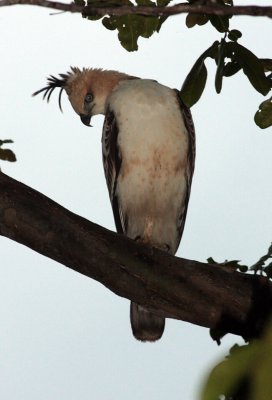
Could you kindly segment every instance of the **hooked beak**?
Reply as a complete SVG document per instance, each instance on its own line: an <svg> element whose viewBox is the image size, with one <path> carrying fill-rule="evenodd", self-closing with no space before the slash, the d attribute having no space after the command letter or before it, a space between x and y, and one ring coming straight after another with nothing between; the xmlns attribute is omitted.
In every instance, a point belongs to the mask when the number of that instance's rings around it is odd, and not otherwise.
<svg viewBox="0 0 272 400"><path fill-rule="evenodd" d="M92 125L90 125L91 118L92 117L87 115L81 114L80 113L80 118L83 124L89 127L92 127Z"/></svg>

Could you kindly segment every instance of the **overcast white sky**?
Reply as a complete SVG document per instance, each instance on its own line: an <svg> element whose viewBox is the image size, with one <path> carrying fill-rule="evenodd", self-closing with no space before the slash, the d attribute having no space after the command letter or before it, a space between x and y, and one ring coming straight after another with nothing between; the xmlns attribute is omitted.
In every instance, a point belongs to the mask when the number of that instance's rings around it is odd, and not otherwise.
<svg viewBox="0 0 272 400"><path fill-rule="evenodd" d="M0 237L1 264L0 270L0 398L7 400L79 400L129 400L196 400L205 374L228 347L238 341L237 337L229 335L220 348L210 339L208 330L178 321L168 320L163 338L155 344L141 344L131 336L129 318L129 301L116 296L100 284L76 273L16 243ZM156 79L166 85L179 88L196 58L221 35L208 26L187 30L183 16L171 18L163 26L160 34L148 40L140 40L138 52L128 53L120 46L115 33L105 30L99 22L87 22L78 15L62 14L49 17L49 10L25 6L14 6L0 9L1 78L0 83L0 139L12 138L19 162L12 164L0 163L4 172L42 192L70 210L110 229L115 230L103 173L101 158L101 133L103 118L99 116L93 119L94 128L85 128L72 110L67 100L63 101L64 115L58 110L56 93L49 106L39 98L32 98L30 93L44 86L47 75L66 72L70 65L100 67L119 70L142 77ZM196 126L197 142L197 161L187 222L178 255L202 261L211 255L217 260L240 259L245 263L253 263L266 252L272 238L271 216L272 129L261 130L253 123L253 116L263 97L256 92L241 73L223 83L223 92L219 97L214 90L214 66L208 62L209 76L207 87L201 100L192 110ZM232 20L231 27L241 29L243 33L242 44L250 47L259 57L271 57L271 19L240 17Z"/></svg>

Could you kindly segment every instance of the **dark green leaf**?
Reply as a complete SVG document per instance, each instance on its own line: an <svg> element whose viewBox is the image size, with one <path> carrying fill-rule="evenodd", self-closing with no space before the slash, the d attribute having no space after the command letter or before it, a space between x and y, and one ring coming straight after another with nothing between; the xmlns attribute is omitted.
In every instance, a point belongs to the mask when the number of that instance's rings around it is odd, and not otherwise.
<svg viewBox="0 0 272 400"><path fill-rule="evenodd" d="M210 256L207 260L208 263L211 264L219 264L211 257Z"/></svg>
<svg viewBox="0 0 272 400"><path fill-rule="evenodd" d="M186 26L189 28L191 28L196 25L203 25L207 23L209 19L208 18L205 14L197 14L189 13L186 18Z"/></svg>
<svg viewBox="0 0 272 400"><path fill-rule="evenodd" d="M260 59L260 60L262 63L264 68L264 72L268 72L272 71L272 59Z"/></svg>
<svg viewBox="0 0 272 400"><path fill-rule="evenodd" d="M115 30L116 28L116 26L115 19L111 17L104 17L102 21L102 23L105 27L106 28L109 30Z"/></svg>
<svg viewBox="0 0 272 400"><path fill-rule="evenodd" d="M233 55L233 59L240 64L242 68L244 73L248 78L253 87L259 92L264 95L268 93L272 85L270 79L265 76L263 65L260 59L249 50L236 42L228 42L228 49L232 51Z"/></svg>
<svg viewBox="0 0 272 400"><path fill-rule="evenodd" d="M86 4L84 0L74 0L74 3L77 5L81 6L85 6L85 4Z"/></svg>
<svg viewBox="0 0 272 400"><path fill-rule="evenodd" d="M221 395L230 396L230 397L236 392L238 387L243 383L245 379L251 371L257 358L260 347L259 343L252 343L252 344L240 347L233 352L232 356L226 359L215 367L212 371L204 388L201 399L204 400L215 400L219 399Z"/></svg>
<svg viewBox="0 0 272 400"><path fill-rule="evenodd" d="M96 21L102 18L102 16L92 15L94 16L89 15L88 14L87 19L92 21Z"/></svg>
<svg viewBox="0 0 272 400"><path fill-rule="evenodd" d="M249 268L245 265L240 265L240 260L225 260L224 262L220 263L216 262L212 257L209 257L207 260L208 264L216 264L220 266L218 267L223 267L221 266L227 267L231 270L238 270L238 269L242 272L246 272L248 269Z"/></svg>
<svg viewBox="0 0 272 400"><path fill-rule="evenodd" d="M240 260L229 260L231 261L226 260L225 262L220 265L224 265L222 266L227 267L233 270L238 270L236 269L242 270L243 268L243 272L246 272L248 269L248 267L244 265L240 265Z"/></svg>
<svg viewBox="0 0 272 400"><path fill-rule="evenodd" d="M229 27L229 16L224 16L210 15L209 18L210 21L215 28L221 33L227 32Z"/></svg>
<svg viewBox="0 0 272 400"><path fill-rule="evenodd" d="M7 139L5 140L0 140L0 148L3 144L7 144L14 143L13 140Z"/></svg>
<svg viewBox="0 0 272 400"><path fill-rule="evenodd" d="M266 100L260 104L259 109L256 113L254 118L255 122L260 128L264 129L270 127L268 126L272 126L272 96L271 98Z"/></svg>
<svg viewBox="0 0 272 400"><path fill-rule="evenodd" d="M189 107L191 107L198 101L202 94L205 87L206 82L207 78L207 70L204 62L207 57L215 58L217 50L219 43L217 40L213 45L204 52L198 59L187 76L182 86L181 91L181 96L185 104Z"/></svg>
<svg viewBox="0 0 272 400"><path fill-rule="evenodd" d="M229 356L212 370L202 393L201 400L217 400L221 399L236 400L271 400L272 386L271 374L272 364L272 326L270 322L260 339L252 341L247 345L243 346L234 346L230 351Z"/></svg>
<svg viewBox="0 0 272 400"><path fill-rule="evenodd" d="M157 0L157 5L160 6L164 6L168 5L171 0Z"/></svg>
<svg viewBox="0 0 272 400"><path fill-rule="evenodd" d="M240 64L235 61L230 61L224 66L223 73L224 76L229 77L235 74L241 70L241 68Z"/></svg>
<svg viewBox="0 0 272 400"><path fill-rule="evenodd" d="M161 17L127 14L129 15L104 17L102 22L105 27L110 30L118 29L118 38L122 46L128 51L134 51L138 49L138 41L139 37L149 38L154 32L158 32L165 21L167 17ZM156 3L150 0L136 0L136 4L140 6L156 6ZM128 0L121 0L118 5L128 4L126 5L134 5ZM167 5L170 0L158 0L157 4L163 5ZM115 0L109 0L111 4ZM93 2L94 0L88 0Z"/></svg>
<svg viewBox="0 0 272 400"><path fill-rule="evenodd" d="M206 84L207 76L207 70L203 58L199 58L187 76L185 80L181 89L181 95L182 99L187 106L191 107L198 101L202 94Z"/></svg>
<svg viewBox="0 0 272 400"><path fill-rule="evenodd" d="M212 257L208 257L210 258L207 258L207 263L210 264L218 264L218 262L216 262Z"/></svg>
<svg viewBox="0 0 272 400"><path fill-rule="evenodd" d="M161 16L158 20L158 22L156 30L158 32L160 31L162 24L166 21L168 17L164 16Z"/></svg>
<svg viewBox="0 0 272 400"><path fill-rule="evenodd" d="M271 243L266 254L260 257L260 259L250 267L250 271L251 270L255 272L261 270L263 270L263 268L266 262L271 258L272 258L272 243Z"/></svg>
<svg viewBox="0 0 272 400"><path fill-rule="evenodd" d="M269 278L272 278L272 263L270 263L263 269L266 274Z"/></svg>
<svg viewBox="0 0 272 400"><path fill-rule="evenodd" d="M272 366L272 328L270 324L266 330L265 334L259 344L259 349L256 355L255 359L252 364L253 370L250 378L252 382L252 389L251 393L253 394L252 399L261 400L267 400L271 398L272 388L271 372Z"/></svg>
<svg viewBox="0 0 272 400"><path fill-rule="evenodd" d="M0 148L0 159L3 160L7 161L14 162L16 161L16 157L14 153L9 149L4 149Z"/></svg>
<svg viewBox="0 0 272 400"><path fill-rule="evenodd" d="M140 6L156 6L156 4L151 0L136 0L136 4Z"/></svg>
<svg viewBox="0 0 272 400"><path fill-rule="evenodd" d="M240 272L246 273L248 271L248 267L244 265L239 265L238 268Z"/></svg>
<svg viewBox="0 0 272 400"><path fill-rule="evenodd" d="M236 41L240 38L242 37L242 33L238 30L231 30L228 34L228 38L232 41Z"/></svg>
<svg viewBox="0 0 272 400"><path fill-rule="evenodd" d="M224 61L225 57L225 42L223 39L218 47L217 67L215 78L215 85L216 91L218 94L220 93L222 88L223 74L225 63Z"/></svg>
<svg viewBox="0 0 272 400"><path fill-rule="evenodd" d="M228 332L221 330L217 328L211 328L210 331L210 335L213 340L217 342L218 346L221 344L221 340Z"/></svg>

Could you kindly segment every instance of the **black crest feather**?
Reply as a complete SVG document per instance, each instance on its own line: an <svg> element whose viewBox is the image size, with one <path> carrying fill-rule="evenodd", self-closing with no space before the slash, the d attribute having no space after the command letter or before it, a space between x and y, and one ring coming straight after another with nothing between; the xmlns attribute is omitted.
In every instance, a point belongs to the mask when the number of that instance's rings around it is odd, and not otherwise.
<svg viewBox="0 0 272 400"><path fill-rule="evenodd" d="M79 68L71 67L71 71L70 71L65 74L59 74L59 77L54 77L56 76L50 75L47 79L47 86L46 86L39 90L33 93L32 96L35 96L43 92L43 99L46 99L48 103L53 92L56 88L60 88L60 90L58 100L59 107L62 112L61 101L61 99L62 93L66 85L69 78L76 73L80 72Z"/></svg>

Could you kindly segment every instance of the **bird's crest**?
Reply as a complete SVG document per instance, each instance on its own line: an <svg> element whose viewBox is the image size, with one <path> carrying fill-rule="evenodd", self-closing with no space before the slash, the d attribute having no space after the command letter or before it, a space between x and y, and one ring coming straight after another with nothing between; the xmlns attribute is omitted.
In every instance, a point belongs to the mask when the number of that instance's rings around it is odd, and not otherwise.
<svg viewBox="0 0 272 400"><path fill-rule="evenodd" d="M59 107L62 112L61 99L62 93L65 88L67 85L68 80L75 75L77 75L83 72L84 72L84 68L82 72L79 68L75 67L71 67L71 70L64 74L59 74L59 77L54 77L56 76L50 75L47 79L47 86L33 93L32 96L35 96L43 92L44 92L43 97L43 99L46 99L48 103L49 102L51 95L56 88L60 88L60 90L58 100Z"/></svg>

